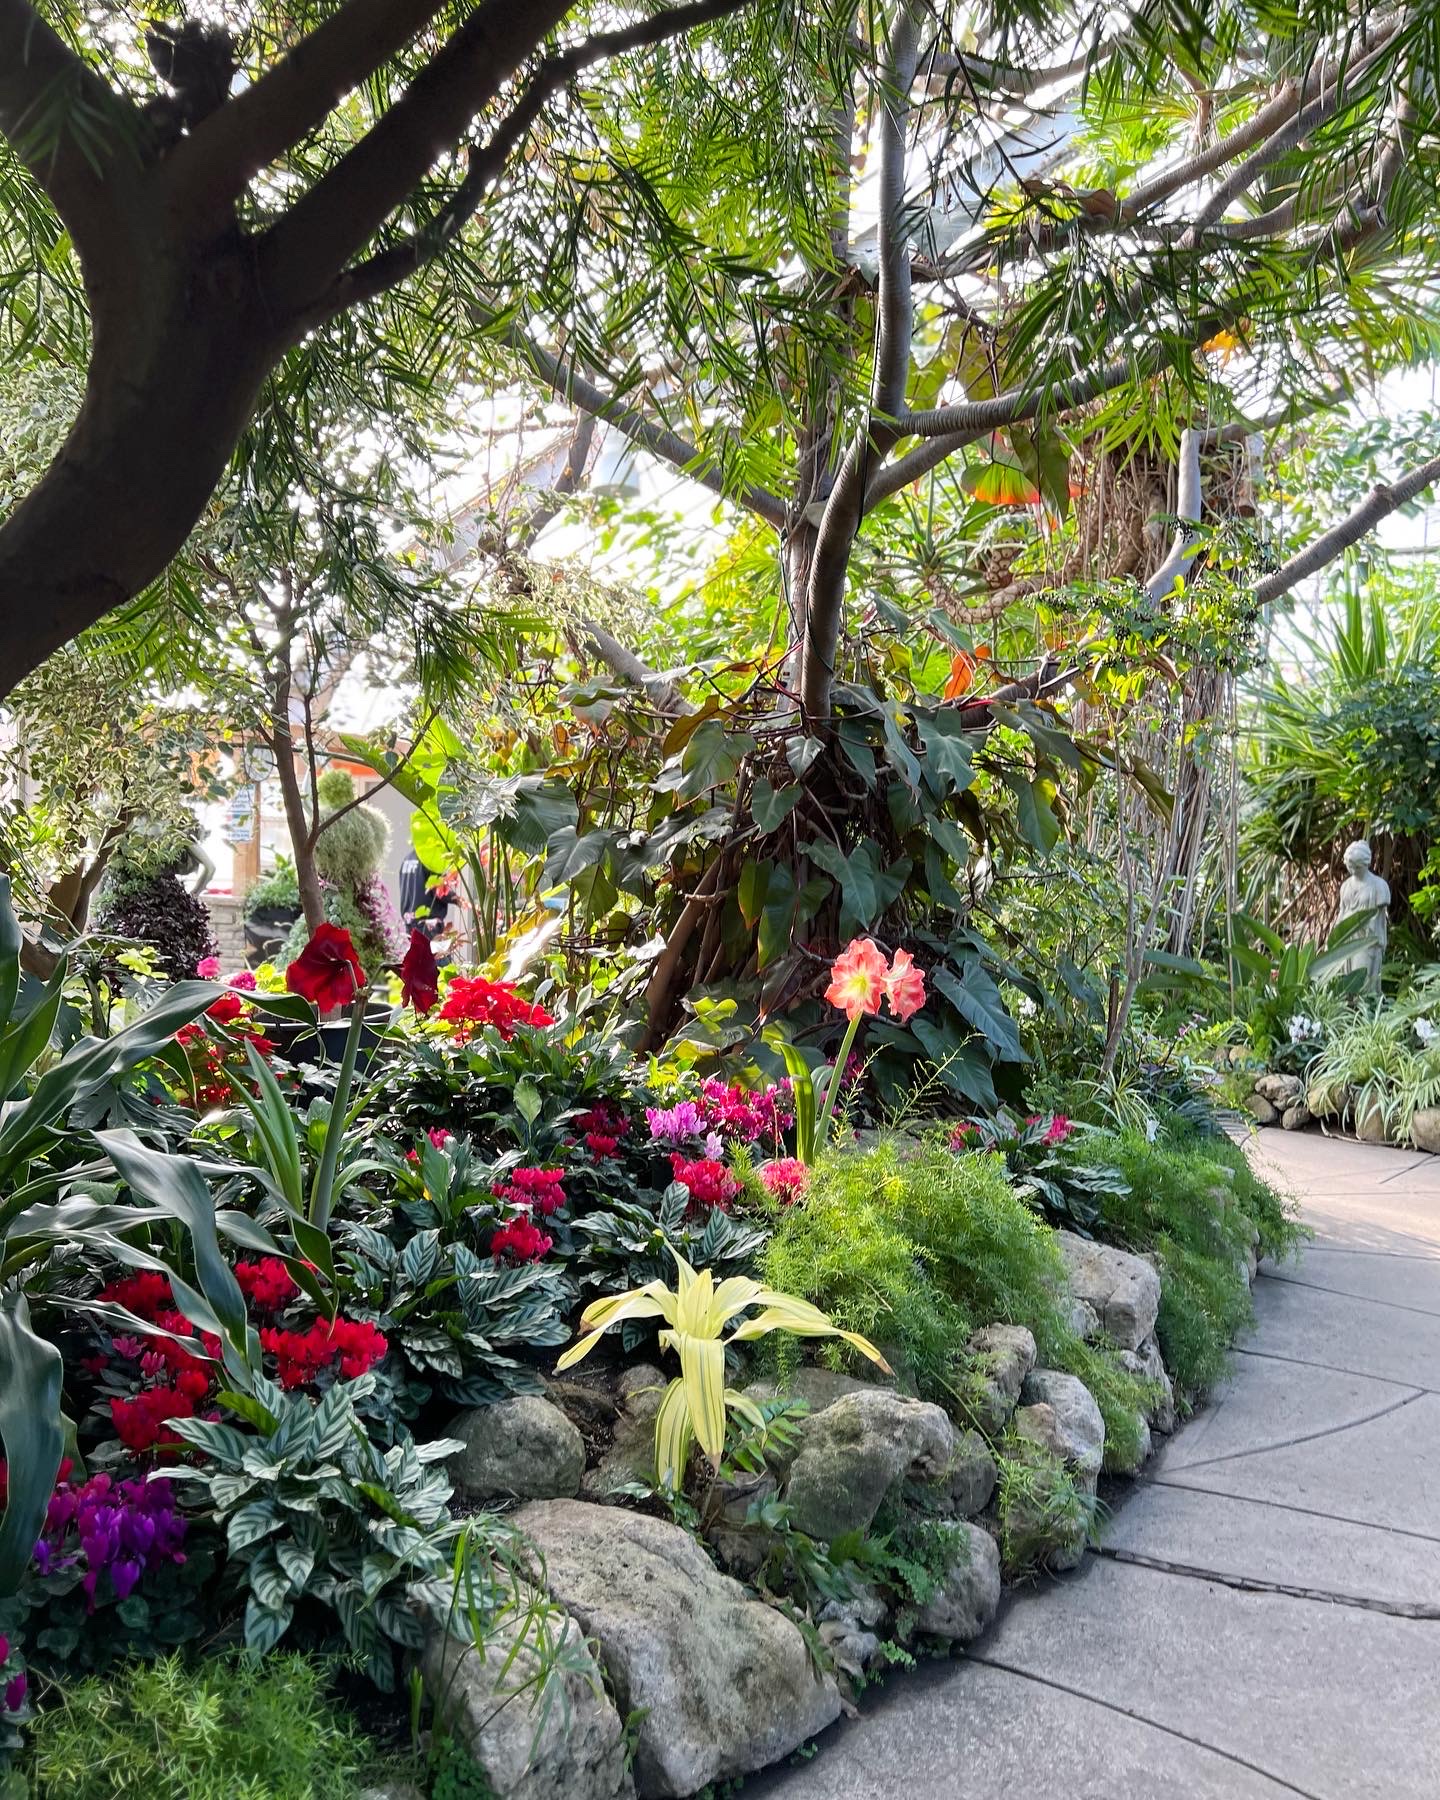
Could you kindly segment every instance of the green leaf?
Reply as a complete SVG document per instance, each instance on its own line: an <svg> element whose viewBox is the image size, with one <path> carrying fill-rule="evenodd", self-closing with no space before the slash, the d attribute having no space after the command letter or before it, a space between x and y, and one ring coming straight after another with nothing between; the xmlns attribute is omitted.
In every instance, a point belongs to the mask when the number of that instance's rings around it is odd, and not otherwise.
<svg viewBox="0 0 1440 1800"><path fill-rule="evenodd" d="M736 901L747 928L755 929L764 907L771 875L775 866L770 862L758 862L752 858L745 858L736 889Z"/></svg>
<svg viewBox="0 0 1440 1800"><path fill-rule="evenodd" d="M253 1593L247 1601L244 1620L244 1643L247 1650L259 1655L264 1655L274 1648L287 1631L293 1619L293 1609L289 1604L276 1609L265 1608Z"/></svg>
<svg viewBox="0 0 1440 1800"><path fill-rule="evenodd" d="M963 1019L984 1037L1001 1059L1017 1062L1029 1061L1021 1044L1017 1025L1006 1011L999 990L988 974L976 963L969 963L961 974L945 965L938 966L932 973L933 984L951 1003Z"/></svg>
<svg viewBox="0 0 1440 1800"><path fill-rule="evenodd" d="M40 1536L64 1448L64 1431L60 1407L63 1367L60 1351L33 1332L26 1297L17 1290L0 1295L0 1434L8 1470L7 1502L0 1523L0 1595L15 1593Z"/></svg>
<svg viewBox="0 0 1440 1800"><path fill-rule="evenodd" d="M247 1504L239 1509L229 1519L227 1530L227 1545L232 1553L243 1549L261 1540L278 1528L282 1521L278 1507L273 1499L267 1498Z"/></svg>
<svg viewBox="0 0 1440 1800"><path fill-rule="evenodd" d="M937 797L944 798L951 792L960 792L970 787L975 778L971 763L972 737L961 725L958 713L953 709L937 709L933 714L917 713L917 724L923 747L922 767L928 784Z"/></svg>
<svg viewBox="0 0 1440 1800"><path fill-rule="evenodd" d="M796 807L804 790L797 781L777 791L766 778L762 777L755 782L751 798L752 817L763 834L772 834Z"/></svg>
<svg viewBox="0 0 1440 1800"><path fill-rule="evenodd" d="M1061 835L1061 827L1050 805L1050 796L1054 785L1039 778L1031 780L1018 771L1000 770L1001 778L1014 795L1017 803L1017 823L1023 839L1043 856L1047 856Z"/></svg>
<svg viewBox="0 0 1440 1800"><path fill-rule="evenodd" d="M823 740L813 737L789 738L786 744L786 759L797 781L802 781L805 775L824 750Z"/></svg>

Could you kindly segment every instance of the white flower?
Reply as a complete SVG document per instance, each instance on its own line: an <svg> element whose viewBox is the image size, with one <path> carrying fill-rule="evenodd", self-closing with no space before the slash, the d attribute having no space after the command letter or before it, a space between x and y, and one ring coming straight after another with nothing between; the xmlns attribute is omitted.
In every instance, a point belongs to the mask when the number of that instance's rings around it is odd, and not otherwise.
<svg viewBox="0 0 1440 1800"><path fill-rule="evenodd" d="M1290 1042L1295 1043L1318 1038L1322 1035L1322 1028L1319 1021L1302 1014L1295 1014L1286 1022Z"/></svg>
<svg viewBox="0 0 1440 1800"><path fill-rule="evenodd" d="M1036 1003L1030 996L1022 994L1017 997L1016 1010L1020 1018L1027 1019L1035 1017L1038 1011Z"/></svg>
<svg viewBox="0 0 1440 1800"><path fill-rule="evenodd" d="M1414 1027L1415 1035L1423 1046L1428 1049L1440 1039L1440 1030L1429 1017L1422 1017L1414 1020Z"/></svg>

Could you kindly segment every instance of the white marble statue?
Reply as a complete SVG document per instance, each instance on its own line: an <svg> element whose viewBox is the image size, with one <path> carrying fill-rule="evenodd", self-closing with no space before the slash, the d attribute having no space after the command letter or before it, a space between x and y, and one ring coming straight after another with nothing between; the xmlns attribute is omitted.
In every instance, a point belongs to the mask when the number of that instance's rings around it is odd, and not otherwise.
<svg viewBox="0 0 1440 1800"><path fill-rule="evenodd" d="M1343 857L1348 876L1341 886L1337 924L1362 913L1368 916L1368 922L1358 926L1345 945L1346 954L1335 970L1336 977L1355 971L1363 972L1365 993L1379 994L1381 985L1381 967L1388 938L1388 909L1391 897L1388 883L1371 871L1372 855L1369 843L1358 839L1347 847Z"/></svg>

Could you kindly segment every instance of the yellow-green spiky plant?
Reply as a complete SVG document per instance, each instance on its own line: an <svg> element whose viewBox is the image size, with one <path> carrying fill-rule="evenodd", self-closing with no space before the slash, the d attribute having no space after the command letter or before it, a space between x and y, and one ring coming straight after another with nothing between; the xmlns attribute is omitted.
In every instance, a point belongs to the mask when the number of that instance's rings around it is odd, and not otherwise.
<svg viewBox="0 0 1440 1800"><path fill-rule="evenodd" d="M804 1336L839 1336L888 1373L890 1369L874 1346L861 1335L840 1328L811 1303L773 1290L748 1277L729 1277L716 1286L710 1270L695 1271L674 1249L678 1283L674 1290L657 1280L624 1294L595 1300L581 1314L582 1337L557 1361L557 1372L573 1366L588 1354L609 1327L629 1319L656 1317L667 1321L658 1342L679 1356L682 1373L668 1385L656 1418L656 1470L661 1485L674 1490L682 1481L693 1437L715 1469L719 1467L725 1440L727 1411L734 1411L761 1430L766 1422L757 1405L725 1386L725 1349L780 1329ZM763 1309L722 1336L731 1321L755 1306Z"/></svg>

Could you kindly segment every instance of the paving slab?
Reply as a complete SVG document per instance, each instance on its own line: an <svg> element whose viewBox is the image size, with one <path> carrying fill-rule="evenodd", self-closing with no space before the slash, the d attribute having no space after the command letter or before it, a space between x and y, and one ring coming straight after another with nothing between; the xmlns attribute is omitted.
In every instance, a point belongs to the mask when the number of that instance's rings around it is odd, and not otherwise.
<svg viewBox="0 0 1440 1800"><path fill-rule="evenodd" d="M1424 1392L1363 1423L1286 1446L1182 1467L1166 1464L1158 1478L1168 1484L1236 1496L1440 1540L1440 1396ZM1308 1528L1297 1519L1296 1530Z"/></svg>
<svg viewBox="0 0 1440 1800"><path fill-rule="evenodd" d="M1418 1208L1410 1191L1403 1188L1398 1191L1385 1189L1357 1190L1327 1196L1318 1194L1306 1200L1305 1221L1313 1229L1317 1246L1410 1255L1440 1253L1440 1202Z"/></svg>
<svg viewBox="0 0 1440 1800"><path fill-rule="evenodd" d="M1148 1483L1110 1517L1101 1535L1103 1553L1163 1568L1211 1576L1260 1589L1272 1588L1354 1600L1402 1615L1440 1619L1440 1537L1426 1539L1370 1523L1354 1523L1315 1512L1304 1517L1289 1505L1233 1496L1221 1490Z"/></svg>
<svg viewBox="0 0 1440 1800"><path fill-rule="evenodd" d="M1375 1301L1333 1293L1280 1280L1266 1279L1256 1282L1254 1298L1258 1329L1249 1347L1262 1354L1282 1357L1413 1386L1440 1388L1440 1318L1391 1308Z"/></svg>
<svg viewBox="0 0 1440 1800"><path fill-rule="evenodd" d="M1420 1391L1412 1385L1257 1355L1237 1357L1228 1382L1162 1450L1150 1470L1165 1476L1196 1464L1268 1448L1366 1420L1394 1406L1397 1401Z"/></svg>
<svg viewBox="0 0 1440 1800"><path fill-rule="evenodd" d="M1239 1761L1117 1710L1012 1672L968 1661L895 1676L857 1720L843 1722L825 1735L813 1760L745 1783L742 1800L1020 1800L1156 1800L1288 1800L1297 1792Z"/></svg>
<svg viewBox="0 0 1440 1800"><path fill-rule="evenodd" d="M1092 1557L1073 1578L1010 1608L975 1652L979 1658L1122 1708L1195 1742L1225 1751L1316 1800L1434 1800L1440 1789L1440 1628L1435 1623L1398 1618L1348 1605L1260 1593Z"/></svg>
<svg viewBox="0 0 1440 1800"><path fill-rule="evenodd" d="M1267 1276L1358 1298L1414 1309L1440 1318L1440 1254L1385 1254L1326 1245L1309 1248L1300 1263L1290 1261L1266 1270Z"/></svg>

